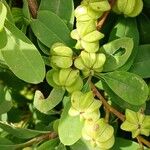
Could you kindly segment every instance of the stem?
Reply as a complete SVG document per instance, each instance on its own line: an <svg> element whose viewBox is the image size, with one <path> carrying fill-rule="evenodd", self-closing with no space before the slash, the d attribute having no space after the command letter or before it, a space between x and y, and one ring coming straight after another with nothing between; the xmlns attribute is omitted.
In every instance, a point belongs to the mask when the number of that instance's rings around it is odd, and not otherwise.
<svg viewBox="0 0 150 150"><path fill-rule="evenodd" d="M96 97L97 95L97 99L98 97L100 101L101 100L105 108L106 109L110 112L117 116L121 121L125 121L125 115L124 115L120 112L107 103L107 101L105 99L100 93L91 81L91 86L92 90L95 95ZM140 135L136 137L139 143L143 143L144 144L148 147L150 148L150 141L148 141L141 136Z"/></svg>
<svg viewBox="0 0 150 150"><path fill-rule="evenodd" d="M105 12L99 20L97 24L97 30L100 30L105 22L110 12L110 11L114 5L115 4L115 0L111 0L110 3L111 9L110 10Z"/></svg>
<svg viewBox="0 0 150 150"><path fill-rule="evenodd" d="M57 134L54 132L50 132L50 133L42 135L38 137L36 137L24 143L20 144L18 144L15 148L16 150L22 148L30 146L36 143L42 142L42 141L50 139L53 139L57 137Z"/></svg>
<svg viewBox="0 0 150 150"><path fill-rule="evenodd" d="M36 18L37 17L38 5L36 0L28 0L29 9L31 14L33 18Z"/></svg>
<svg viewBox="0 0 150 150"><path fill-rule="evenodd" d="M141 149L142 150L144 150L144 147L142 143L139 138L138 136L137 139L137 140Z"/></svg>

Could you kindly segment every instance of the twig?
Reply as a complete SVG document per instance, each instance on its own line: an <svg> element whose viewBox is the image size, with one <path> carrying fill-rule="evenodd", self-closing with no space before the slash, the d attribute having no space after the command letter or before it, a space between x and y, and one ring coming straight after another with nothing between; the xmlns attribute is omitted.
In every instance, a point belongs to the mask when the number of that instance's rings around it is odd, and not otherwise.
<svg viewBox="0 0 150 150"><path fill-rule="evenodd" d="M100 30L102 27L109 14L111 9L110 10L105 12L99 20L97 24L97 30ZM115 0L111 0L110 3L111 8L114 6L115 2Z"/></svg>
<svg viewBox="0 0 150 150"><path fill-rule="evenodd" d="M37 17L38 5L36 0L28 0L29 9L33 18L36 18Z"/></svg>
<svg viewBox="0 0 150 150"><path fill-rule="evenodd" d="M20 144L18 144L15 148L16 150L22 148L30 146L36 143L42 142L42 141L50 139L53 139L57 137L57 134L54 132L50 132L50 133L42 135L38 137L36 137L24 143Z"/></svg>
<svg viewBox="0 0 150 150"><path fill-rule="evenodd" d="M110 105L109 105L105 99L100 93L91 81L91 87L93 91L93 92L98 99L99 97L99 100L101 100L105 108L112 113L118 117L121 121L125 121L125 115L124 115ZM141 136L140 135L136 137L140 145L141 145L141 143L145 144L146 146L150 148L150 141L148 141Z"/></svg>

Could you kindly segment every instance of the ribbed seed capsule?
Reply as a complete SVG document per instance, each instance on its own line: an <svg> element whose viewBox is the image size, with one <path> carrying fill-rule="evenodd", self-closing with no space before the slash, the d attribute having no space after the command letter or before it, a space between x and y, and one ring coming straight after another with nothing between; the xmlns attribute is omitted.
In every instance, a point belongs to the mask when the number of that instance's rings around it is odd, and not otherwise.
<svg viewBox="0 0 150 150"><path fill-rule="evenodd" d="M143 1L141 0L117 0L113 9L114 11L115 12L119 14L123 14L128 17L134 17L138 15L139 15L143 8Z"/></svg>
<svg viewBox="0 0 150 150"><path fill-rule="evenodd" d="M63 44L64 43L56 43L51 47L50 54L50 62L52 67L55 68L68 68L72 65L73 61L72 59L73 53L72 49L71 49Z"/></svg>
<svg viewBox="0 0 150 150"><path fill-rule="evenodd" d="M101 105L100 101L94 99L93 94L92 92L83 93L80 91L77 91L73 92L73 93L71 97L71 107L69 111L69 113L71 116L75 116L79 115L81 120L82 119L89 121L89 122L92 121L99 119L100 115L100 113L99 109Z"/></svg>
<svg viewBox="0 0 150 150"><path fill-rule="evenodd" d="M101 72L103 68L104 62L105 64L106 59L105 55L101 53L98 54L94 53L90 53L83 51L82 51L79 57L76 59L74 63L75 67L83 71L81 72L86 76L90 74L91 73L97 72Z"/></svg>
<svg viewBox="0 0 150 150"><path fill-rule="evenodd" d="M112 147L114 143L114 131L113 127L106 123L104 119L100 119L94 122L88 123L90 122L85 122L85 124L82 131L82 135L84 139L90 141L90 142L93 146L97 146L101 148L102 149L108 149Z"/></svg>
<svg viewBox="0 0 150 150"><path fill-rule="evenodd" d="M97 19L102 16L103 12L110 10L110 5L108 1L106 0L101 1L103 0L83 0L81 4L87 7L87 14L93 18L95 17Z"/></svg>
<svg viewBox="0 0 150 150"><path fill-rule="evenodd" d="M125 113L126 119L123 123L122 122L121 129L122 129L126 131L131 131L132 133L132 137L134 138L138 136L140 134L142 134L148 136L150 135L150 116L147 116L140 112L135 112L131 110L127 109Z"/></svg>
<svg viewBox="0 0 150 150"><path fill-rule="evenodd" d="M71 32L71 36L72 38L77 40L77 43L75 47L77 49L83 49L88 52L97 52L99 49L99 40L103 38L104 36L103 34L96 30L93 31L84 35L79 33L77 29L76 29Z"/></svg>
<svg viewBox="0 0 150 150"><path fill-rule="evenodd" d="M61 87L66 89L69 93L72 93L74 91L81 90L83 85L83 81L81 77L80 78L79 70L76 70L69 68L65 69L55 70L53 69L48 72L47 78L46 76L48 82L51 86L56 87L61 86Z"/></svg>

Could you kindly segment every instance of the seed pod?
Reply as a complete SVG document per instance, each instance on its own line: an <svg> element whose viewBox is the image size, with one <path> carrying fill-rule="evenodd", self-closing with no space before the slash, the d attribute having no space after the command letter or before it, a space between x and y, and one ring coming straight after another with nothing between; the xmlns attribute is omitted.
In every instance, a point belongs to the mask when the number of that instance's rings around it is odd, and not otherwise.
<svg viewBox="0 0 150 150"><path fill-rule="evenodd" d="M70 93L72 93L72 92L77 90L81 90L83 86L83 81L81 77L80 78L79 70L74 70L70 68L66 68L68 69L63 69L57 70L53 69L49 71L46 77L47 80L50 85L54 87L59 87L57 86L64 88Z"/></svg>
<svg viewBox="0 0 150 150"><path fill-rule="evenodd" d="M104 62L105 64L106 59L105 55L101 53L98 54L94 53L90 53L83 51L82 51L80 55L75 61L74 63L75 67L83 71L81 72L86 76L90 74L91 73L93 74L95 72L101 72L103 68Z"/></svg>
<svg viewBox="0 0 150 150"><path fill-rule="evenodd" d="M83 22L79 21L76 23L77 30L78 34L79 32L82 37L91 32L96 30L96 21L92 20L88 20L90 21Z"/></svg>
<svg viewBox="0 0 150 150"><path fill-rule="evenodd" d="M138 136L140 134L142 134L148 136L150 135L150 123L149 125L150 120L150 116L145 116L143 113L139 112L135 112L131 110L127 109L126 108L125 117L126 115L126 120L122 123L121 128L122 129L126 131L131 131L132 133L132 137L134 138Z"/></svg>
<svg viewBox="0 0 150 150"><path fill-rule="evenodd" d="M93 10L88 8L88 7L84 5L82 5L78 6L75 10L75 16L78 22L79 21L83 21L96 20L100 17L101 14L99 12L93 11Z"/></svg>
<svg viewBox="0 0 150 150"><path fill-rule="evenodd" d="M101 12L107 11L111 9L109 8L111 8L109 3L108 0L102 0L104 1L100 0L83 0L82 3L82 4L87 6L94 11Z"/></svg>
<svg viewBox="0 0 150 150"><path fill-rule="evenodd" d="M143 1L141 0L136 0L136 4L133 11L129 14L127 14L131 17L135 17L140 14L143 8Z"/></svg>
<svg viewBox="0 0 150 150"><path fill-rule="evenodd" d="M103 34L96 30L95 30L91 32L86 34L87 35L82 35L79 33L77 29L76 29L71 32L71 36L72 38L77 40L77 43L75 47L77 49L83 49L88 52L90 53L93 52L97 52L99 49L99 40L103 38L104 36Z"/></svg>
<svg viewBox="0 0 150 150"><path fill-rule="evenodd" d="M115 12L119 14L123 14L128 17L137 17L135 16L139 15L143 8L143 1L141 0L117 0L113 9L114 11Z"/></svg>
<svg viewBox="0 0 150 150"><path fill-rule="evenodd" d="M103 120L105 119L100 119L94 122L85 122L85 124L83 128L82 133L83 138L89 141L90 141L90 142L93 146L97 146L101 148L102 149L108 149L112 147L114 143L114 131L113 127L108 124Z"/></svg>
<svg viewBox="0 0 150 150"><path fill-rule="evenodd" d="M72 49L71 49L63 44L64 43L56 43L51 47L50 56L50 62L52 67L55 68L68 68L72 65L73 61L72 59L73 53Z"/></svg>
<svg viewBox="0 0 150 150"><path fill-rule="evenodd" d="M80 115L80 119L84 119L88 121L90 121L97 120L100 116L100 114L99 109L101 105L100 101L95 100L93 96L93 93L91 92L83 93L79 91L76 91L75 93L74 91L71 97L71 103L72 105L69 111L69 113L71 116L75 116Z"/></svg>

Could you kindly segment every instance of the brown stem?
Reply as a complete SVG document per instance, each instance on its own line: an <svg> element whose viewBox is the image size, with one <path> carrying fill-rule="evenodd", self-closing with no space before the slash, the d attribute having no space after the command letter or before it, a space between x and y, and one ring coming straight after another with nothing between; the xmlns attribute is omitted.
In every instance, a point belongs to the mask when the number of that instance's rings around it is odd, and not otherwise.
<svg viewBox="0 0 150 150"><path fill-rule="evenodd" d="M105 99L100 93L91 81L91 87L93 91L93 92L98 99L99 97L99 100L101 100L105 108L106 109L115 115L122 121L126 120L125 119L125 115L124 115L110 105L109 105ZM136 137L138 141L139 142L144 144L148 147L150 148L150 141L148 141L141 136L140 135Z"/></svg>
<svg viewBox="0 0 150 150"><path fill-rule="evenodd" d="M38 5L36 0L28 0L29 9L31 14L33 18L36 18L37 17Z"/></svg>
<svg viewBox="0 0 150 150"><path fill-rule="evenodd" d="M41 142L45 140L53 139L57 137L57 134L54 132L50 132L50 133L42 135L38 137L36 137L24 143L20 144L18 144L15 148L16 150L19 149L26 147L32 146L33 144Z"/></svg>
<svg viewBox="0 0 150 150"><path fill-rule="evenodd" d="M99 20L97 24L97 30L100 30L101 29L109 14L111 9L110 10L105 12ZM115 0L111 0L110 3L111 8L114 6L115 2Z"/></svg>
<svg viewBox="0 0 150 150"><path fill-rule="evenodd" d="M137 139L137 140L141 149L142 150L144 150L144 147L142 143L139 138L138 136Z"/></svg>

